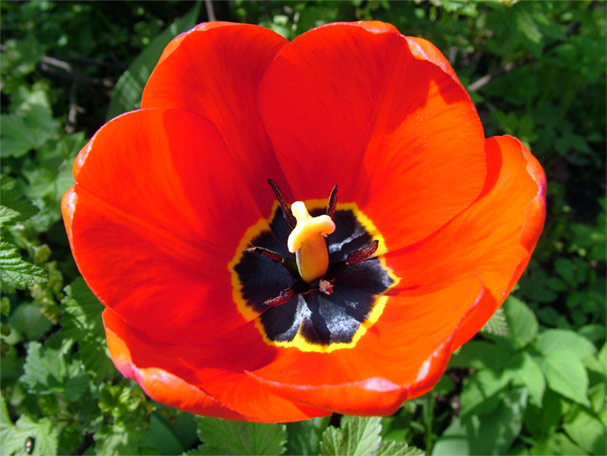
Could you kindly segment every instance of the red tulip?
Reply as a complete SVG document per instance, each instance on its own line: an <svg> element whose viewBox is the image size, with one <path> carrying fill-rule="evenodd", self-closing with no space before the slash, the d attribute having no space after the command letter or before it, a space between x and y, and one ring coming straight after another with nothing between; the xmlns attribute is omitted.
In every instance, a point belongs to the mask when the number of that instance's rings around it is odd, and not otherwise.
<svg viewBox="0 0 607 456"><path fill-rule="evenodd" d="M138 382L151 398L180 409L209 416L267 422L295 421L337 412L358 415L392 415L404 400L426 393L440 378L452 352L475 335L506 298L525 267L540 235L545 215L545 178L540 164L517 139L506 136L486 139L475 107L444 56L424 39L403 36L388 23L334 23L311 31L290 42L262 27L222 23L204 23L174 39L166 48L145 89L141 109L118 117L103 126L80 153L74 166L75 185L63 196L63 215L74 257L87 283L106 307L103 316L110 353L118 370ZM334 184L339 190L327 201Z"/></svg>

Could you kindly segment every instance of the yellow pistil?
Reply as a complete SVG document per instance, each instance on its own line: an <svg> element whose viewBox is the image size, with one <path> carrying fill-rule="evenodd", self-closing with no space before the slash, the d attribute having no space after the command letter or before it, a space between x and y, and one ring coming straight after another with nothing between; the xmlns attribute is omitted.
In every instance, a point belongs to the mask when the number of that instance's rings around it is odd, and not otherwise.
<svg viewBox="0 0 607 456"><path fill-rule="evenodd" d="M296 260L299 272L303 280L309 283L320 278L326 273L329 263L328 251L324 237L329 234L333 233L336 227L332 219L327 215L321 215L313 218L309 213L304 203L300 201L296 201L291 206L291 211L298 223L288 237L287 245L290 252L296 254Z"/></svg>

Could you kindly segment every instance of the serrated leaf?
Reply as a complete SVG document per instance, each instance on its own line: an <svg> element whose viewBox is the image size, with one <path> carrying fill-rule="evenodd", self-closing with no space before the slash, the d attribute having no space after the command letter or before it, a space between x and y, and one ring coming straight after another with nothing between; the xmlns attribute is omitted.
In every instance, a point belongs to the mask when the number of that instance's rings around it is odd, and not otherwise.
<svg viewBox="0 0 607 456"><path fill-rule="evenodd" d="M508 322L503 308L499 308L480 331L503 336L508 335L509 331Z"/></svg>
<svg viewBox="0 0 607 456"><path fill-rule="evenodd" d="M19 212L2 205L0 205L0 226L12 221L18 219L20 216Z"/></svg>
<svg viewBox="0 0 607 456"><path fill-rule="evenodd" d="M548 385L553 391L557 392L567 398L586 406L590 405L587 395L588 389L588 378L586 370L582 362L575 356L568 351L557 350L538 360L540 366L546 378Z"/></svg>
<svg viewBox="0 0 607 456"><path fill-rule="evenodd" d="M33 421L28 415L22 415L14 425L10 424L10 420L5 421L3 415L0 427L0 448L3 455L9 455L14 454L23 455L28 454L32 456L45 456L57 454L58 442L58 430L56 425L48 418L43 418L37 421ZM28 442L31 449L29 453L26 453L26 446Z"/></svg>
<svg viewBox="0 0 607 456"><path fill-rule="evenodd" d="M45 282L47 278L46 272L41 268L23 260L19 254L16 247L7 242L0 242L0 288L4 291L10 290L11 286L18 289L24 289L28 286Z"/></svg>
<svg viewBox="0 0 607 456"><path fill-rule="evenodd" d="M21 378L22 383L26 385L29 392L39 394L49 394L61 389L68 377L68 369L64 358L58 349L47 346L43 347L39 342L31 342L28 346L26 361L24 365L24 374Z"/></svg>
<svg viewBox="0 0 607 456"><path fill-rule="evenodd" d="M120 78L117 83L112 94L109 107L106 116L107 120L125 112L139 108L142 93L146 83L163 50L173 37L191 28L196 24L200 3L197 2L193 9L185 16L179 19L174 22L151 42L148 46L133 62Z"/></svg>
<svg viewBox="0 0 607 456"><path fill-rule="evenodd" d="M65 337L78 342L78 355L82 362L85 370L99 380L114 374L115 370L110 360L105 341L105 334L101 317L104 308L80 276L65 288L66 297L61 301L61 323Z"/></svg>
<svg viewBox="0 0 607 456"><path fill-rule="evenodd" d="M18 219L24 220L36 214L40 209L30 201L24 198L22 193L17 188L17 180L3 177L0 193L0 201L3 206L19 214Z"/></svg>
<svg viewBox="0 0 607 456"><path fill-rule="evenodd" d="M329 427L323 434L321 445L321 450L323 455L349 455L358 456L374 454L380 446L381 442L381 417L356 417L344 416L339 429Z"/></svg>
<svg viewBox="0 0 607 456"><path fill-rule="evenodd" d="M287 439L286 425L280 424L268 424L230 421L221 419L197 417L198 435L203 443L197 450L204 454L241 455L279 455L284 452Z"/></svg>
<svg viewBox="0 0 607 456"><path fill-rule="evenodd" d="M2 136L2 141L1 156L6 157L12 156L17 158L25 155L28 151L37 149L43 146L48 140L57 135L58 127L58 122L53 119L52 114L47 106L41 105L30 105L23 112L23 114L2 114L0 117L0 129Z"/></svg>
<svg viewBox="0 0 607 456"><path fill-rule="evenodd" d="M63 194L74 184L74 180L71 167L65 163L57 169L53 169L37 167L31 171L22 171L29 183L26 195L32 199L49 197L52 201L59 202Z"/></svg>
<svg viewBox="0 0 607 456"><path fill-rule="evenodd" d="M129 426L124 423L116 423L112 426L104 425L94 434L95 446L95 454L102 455L131 455L140 454L138 449L143 439L144 435L142 430L133 426Z"/></svg>
<svg viewBox="0 0 607 456"><path fill-rule="evenodd" d="M425 453L420 449L401 442L389 441L384 441L380 446L374 456L424 456Z"/></svg>
<svg viewBox="0 0 607 456"><path fill-rule="evenodd" d="M20 443L14 439L14 425L10 418L6 402L2 394L0 397L0 450L2 454L10 454L19 449Z"/></svg>
<svg viewBox="0 0 607 456"><path fill-rule="evenodd" d="M320 445L322 451L321 454L326 455L339 455L341 450L344 446L344 436L343 432L339 429L334 427L329 427L324 431Z"/></svg>

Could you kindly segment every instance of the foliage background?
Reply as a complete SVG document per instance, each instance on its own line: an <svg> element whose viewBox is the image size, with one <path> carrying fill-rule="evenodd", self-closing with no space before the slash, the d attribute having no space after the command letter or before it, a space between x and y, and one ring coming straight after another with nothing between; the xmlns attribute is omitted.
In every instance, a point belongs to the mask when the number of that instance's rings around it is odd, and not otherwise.
<svg viewBox="0 0 607 456"><path fill-rule="evenodd" d="M606 404L605 292L606 4L600 1L473 2L449 0L423 2L349 1L237 1L223 2L1 2L1 206L1 353L0 454L7 454L301 454L605 454ZM407 402L394 417L361 419L336 416L288 425L256 425L195 417L152 402L135 383L121 377L108 359L100 317L102 307L84 284L71 257L59 211L60 196L72 183L71 166L80 147L108 117L136 108L142 87L166 42L178 33L210 18L260 24L290 38L325 22L376 19L393 23L404 33L432 40L448 57L476 104L488 136L509 133L523 140L543 164L548 178L548 216L545 230L530 265L513 294L483 332L454 356L445 377L430 394Z"/></svg>

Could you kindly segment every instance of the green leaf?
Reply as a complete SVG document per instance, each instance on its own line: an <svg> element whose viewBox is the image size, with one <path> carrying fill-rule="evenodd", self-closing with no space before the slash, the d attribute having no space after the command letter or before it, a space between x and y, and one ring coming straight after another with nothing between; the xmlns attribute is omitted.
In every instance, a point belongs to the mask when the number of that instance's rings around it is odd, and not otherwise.
<svg viewBox="0 0 607 456"><path fill-rule="evenodd" d="M21 442L15 440L13 435L14 429L14 425L10 418L6 402L3 395L0 395L0 449L2 450L2 454L10 454L20 448Z"/></svg>
<svg viewBox="0 0 607 456"><path fill-rule="evenodd" d="M323 434L321 444L321 454L326 455L345 455L359 456L373 454L379 449L381 442L381 417L359 417L343 416L340 429L332 427L327 428Z"/></svg>
<svg viewBox="0 0 607 456"><path fill-rule="evenodd" d="M106 118L108 120L127 111L138 109L143 91L146 83L164 49L173 37L193 27L196 23L201 3L197 2L193 9L185 16L175 21L165 30L152 41L149 45L133 62L120 78L117 83L112 94Z"/></svg>
<svg viewBox="0 0 607 456"><path fill-rule="evenodd" d="M496 371L507 363L511 355L504 347L490 342L482 341L470 341L461 347L452 357L448 367L459 367L475 369L479 369L488 368Z"/></svg>
<svg viewBox="0 0 607 456"><path fill-rule="evenodd" d="M10 313L11 305L9 298L7 296L3 296L0 301L0 313L5 316L8 317Z"/></svg>
<svg viewBox="0 0 607 456"><path fill-rule="evenodd" d="M74 180L71 165L65 163L57 169L53 169L37 167L31 170L24 170L23 172L29 183L26 195L32 199L49 197L59 209L59 203L63 194L74 184Z"/></svg>
<svg viewBox="0 0 607 456"><path fill-rule="evenodd" d="M374 453L374 456L424 456L424 452L420 449L409 445L405 443L392 441L383 441L376 453Z"/></svg>
<svg viewBox="0 0 607 456"><path fill-rule="evenodd" d="M525 415L525 427L527 431L537 436L546 435L554 432L560 426L562 410L562 404L565 400L557 393L548 388L545 392L542 402L540 406L529 405Z"/></svg>
<svg viewBox="0 0 607 456"><path fill-rule="evenodd" d="M508 375L504 375L500 372L484 369L468 377L465 381L461 394L461 415L462 417L468 414L479 414L489 412L497 407L501 401L500 391L504 391L512 380Z"/></svg>
<svg viewBox="0 0 607 456"><path fill-rule="evenodd" d="M567 351L581 360L595 355L597 351L594 345L589 341L583 337L572 331L559 329L550 329L539 335L536 341L535 345L538 351L544 355L548 355L556 351Z"/></svg>
<svg viewBox="0 0 607 456"><path fill-rule="evenodd" d="M150 427L143 442L145 446L146 446L156 449L160 455L181 454L184 450L177 436L173 431L169 423L157 412L153 412L150 417Z"/></svg>
<svg viewBox="0 0 607 456"><path fill-rule="evenodd" d="M107 378L116 371L109 357L105 340L105 334L101 317L104 307L90 290L82 278L78 278L65 288L66 297L61 301L61 323L65 337L72 340L78 341L78 356L82 361L85 371L97 379Z"/></svg>
<svg viewBox="0 0 607 456"><path fill-rule="evenodd" d="M14 425L10 420L4 398L2 397L0 408L0 447L3 455L20 454L29 454L33 456L52 455L57 454L58 442L58 430L56 424L52 422L50 418L43 418L37 421L33 421L28 415L22 415ZM28 445L28 441L32 451L26 453L26 445Z"/></svg>
<svg viewBox="0 0 607 456"><path fill-rule="evenodd" d="M244 422L240 422L211 418L196 417L198 428L198 434L203 443L197 450L202 454L228 454L251 455L279 455L284 452L287 439L286 425L276 424L267 424Z"/></svg>
<svg viewBox="0 0 607 456"><path fill-rule="evenodd" d="M144 436L143 431L138 427L129 425L132 423L119 422L112 425L104 425L94 434L95 446L95 450L94 454L103 455L133 455L140 454L139 449Z"/></svg>
<svg viewBox="0 0 607 456"><path fill-rule="evenodd" d="M24 198L22 192L17 189L17 180L3 177L0 193L0 201L4 207L19 214L18 220L24 220L36 214L40 210L32 202Z"/></svg>
<svg viewBox="0 0 607 456"><path fill-rule="evenodd" d="M21 157L31 150L35 150L41 147L50 139L57 136L59 123L53 119L52 114L48 107L43 105L31 105L21 114L2 114L0 117L0 126L2 146L0 155L3 157Z"/></svg>
<svg viewBox="0 0 607 456"><path fill-rule="evenodd" d="M508 322L503 308L499 308L481 330L481 331L503 336L507 335L509 332Z"/></svg>
<svg viewBox="0 0 607 456"><path fill-rule="evenodd" d="M522 427L523 419L527 401L527 390L520 388L505 393L501 398L500 405L492 412L481 415L470 415L464 418L460 417L449 426L438 440L433 448L432 455L482 454L489 455L506 454L512 443L519 434Z"/></svg>
<svg viewBox="0 0 607 456"><path fill-rule="evenodd" d="M578 357L565 350L557 350L552 352L548 355L538 360L540 366L546 378L548 385L551 389L567 398L586 406L590 405L587 395L588 391L588 378L586 370L582 362Z"/></svg>
<svg viewBox="0 0 607 456"><path fill-rule="evenodd" d="M16 247L6 242L0 242L0 287L2 291L8 291L13 287L19 289L24 289L31 285L45 282L47 279L46 272L41 268L23 260L19 254Z"/></svg>
<svg viewBox="0 0 607 456"><path fill-rule="evenodd" d="M10 325L16 330L25 335L28 340L35 340L40 338L50 330L52 326L52 324L46 316L42 313L42 309L39 305L32 303L28 303L24 304L20 304L13 312L9 320Z"/></svg>
<svg viewBox="0 0 607 456"><path fill-rule="evenodd" d="M329 422L329 417L319 417L308 420L297 422L287 424L288 438L286 453L290 455L317 455L320 451L320 441L323 430L326 429Z"/></svg>
<svg viewBox="0 0 607 456"><path fill-rule="evenodd" d="M561 433L555 433L547 436L543 436L537 440L529 452L530 455L538 456L555 455L565 455L569 456L578 455L588 455L583 449L571 442L565 434Z"/></svg>
<svg viewBox="0 0 607 456"><path fill-rule="evenodd" d="M177 415L177 419L172 429L179 440L180 444L185 448L190 448L199 441L197 434L197 425L193 414L179 412Z"/></svg>
<svg viewBox="0 0 607 456"><path fill-rule="evenodd" d="M541 369L531 356L526 352L519 352L512 360L511 368L504 372L512 377L513 384L525 386L529 393L530 402L541 407L546 384L544 376Z"/></svg>
<svg viewBox="0 0 607 456"><path fill-rule="evenodd" d="M569 420L563 426L564 430L575 443L591 454L607 454L607 443L606 436L607 430L601 421L584 410L579 407L573 418Z"/></svg>
<svg viewBox="0 0 607 456"><path fill-rule="evenodd" d="M16 211L13 210L5 206L1 205L0 206L0 226L19 218L20 214Z"/></svg>
<svg viewBox="0 0 607 456"><path fill-rule="evenodd" d="M63 390L67 381L78 372L77 366L73 365L69 366L66 361L65 356L62 352L62 347L55 347L47 342L44 347L38 342L32 342L28 345L26 361L24 365L24 374L21 378L22 383L26 385L29 392L37 394L50 394L57 391ZM71 387L81 388L81 386L72 385Z"/></svg>
<svg viewBox="0 0 607 456"><path fill-rule="evenodd" d="M519 347L523 347L535 339L538 331L538 325L537 320L533 312L520 300L513 296L509 296L506 302L504 308L510 332L509 336L515 343Z"/></svg>

